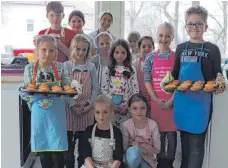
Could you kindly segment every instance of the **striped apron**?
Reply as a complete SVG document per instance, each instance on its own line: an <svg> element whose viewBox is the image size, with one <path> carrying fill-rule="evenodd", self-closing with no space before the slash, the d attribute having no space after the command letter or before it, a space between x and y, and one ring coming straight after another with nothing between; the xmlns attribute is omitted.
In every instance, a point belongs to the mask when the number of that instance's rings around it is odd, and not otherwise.
<svg viewBox="0 0 228 168"><path fill-rule="evenodd" d="M76 100L76 106L80 108L80 109L84 108L91 96L92 92L92 83L91 74L92 73L88 72L88 67L86 72L72 72L72 64L70 67L71 74L71 78L72 80L74 79L80 82L80 83L83 87L82 88L82 92ZM76 113L70 110L69 106L66 106L67 124L67 130L70 131L84 131L88 126L93 124L94 122L93 109L91 109L88 113L81 115L76 115Z"/></svg>

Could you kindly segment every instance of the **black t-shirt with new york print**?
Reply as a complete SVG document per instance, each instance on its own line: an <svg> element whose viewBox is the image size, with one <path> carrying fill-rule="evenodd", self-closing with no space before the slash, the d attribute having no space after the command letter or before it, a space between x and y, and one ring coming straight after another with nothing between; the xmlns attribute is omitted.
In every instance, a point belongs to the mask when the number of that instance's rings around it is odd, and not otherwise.
<svg viewBox="0 0 228 168"><path fill-rule="evenodd" d="M210 42L205 42L203 47L202 54L201 68L203 76L206 81L213 80L216 78L218 72L222 73L221 66L221 56L219 48L214 44ZM181 66L181 61L184 54L185 54L184 60L187 62L199 62L201 54L201 47L202 43L195 43L189 42L187 50L185 52L185 45L188 43L186 42L178 45L176 49L175 56L175 61L172 73L174 79L178 79L179 77L179 73Z"/></svg>

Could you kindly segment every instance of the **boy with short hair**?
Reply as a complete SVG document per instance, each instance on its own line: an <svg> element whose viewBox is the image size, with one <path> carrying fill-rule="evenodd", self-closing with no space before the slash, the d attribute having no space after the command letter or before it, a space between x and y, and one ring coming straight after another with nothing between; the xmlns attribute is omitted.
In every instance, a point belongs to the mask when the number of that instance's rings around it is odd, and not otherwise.
<svg viewBox="0 0 228 168"><path fill-rule="evenodd" d="M203 35L207 30L208 26L207 23L208 13L206 9L200 6L195 6L188 9L185 14L186 30L190 38L190 40L177 46L175 54L175 62L173 70L171 74L171 79L177 79L181 81L189 80L194 81L208 81L215 80L219 87L215 93L222 93L225 89L225 80L221 73L221 57L219 49L215 44L204 40ZM204 153L205 137L212 113L212 94L201 91L196 94L189 91L183 92L176 91L174 95L174 120L176 127L180 130L182 147L182 159L181 168L201 168L204 157ZM165 79L161 82L164 83Z"/></svg>
<svg viewBox="0 0 228 168"><path fill-rule="evenodd" d="M47 4L46 8L46 12L47 12L46 16L48 19L50 24L51 24L50 28L45 29L40 31L37 36L34 37L34 41L36 44L36 39L41 35L46 34L50 34L54 36L57 40L58 44L58 52L57 61L60 62L64 62L68 60L69 54L69 47L72 39L76 34L74 31L67 28L64 28L61 26L62 20L63 19L65 15L64 13L64 9L60 1L51 1Z"/></svg>

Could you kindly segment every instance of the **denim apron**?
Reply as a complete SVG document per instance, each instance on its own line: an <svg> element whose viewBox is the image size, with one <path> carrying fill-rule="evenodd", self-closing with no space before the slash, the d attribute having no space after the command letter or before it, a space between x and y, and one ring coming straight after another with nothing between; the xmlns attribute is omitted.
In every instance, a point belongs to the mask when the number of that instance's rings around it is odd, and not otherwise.
<svg viewBox="0 0 228 168"><path fill-rule="evenodd" d="M47 96L43 95L35 95L32 97L31 112L31 148L32 152L55 151L64 151L68 149L67 137L66 124L65 103L60 96L50 95ZM55 74L56 81L52 82L46 82L50 86L56 85L60 86L60 81L57 69L54 63L52 63L52 67ZM34 66L32 82L35 83L36 76L38 64L38 60Z"/></svg>
<svg viewBox="0 0 228 168"><path fill-rule="evenodd" d="M176 127L180 130L192 133L199 134L205 132L206 129L208 124L210 109L211 99L211 95L212 94L201 91L198 93L194 93L190 91L182 92L176 91L174 95L174 120ZM179 80L182 81L189 80L194 81L201 80L205 81L201 70L201 65L203 53L203 43L202 43L200 51L199 61L191 62L192 61L186 62L185 59L187 50L189 43L188 41L185 46L184 54L183 55L181 59L181 66L179 76Z"/></svg>

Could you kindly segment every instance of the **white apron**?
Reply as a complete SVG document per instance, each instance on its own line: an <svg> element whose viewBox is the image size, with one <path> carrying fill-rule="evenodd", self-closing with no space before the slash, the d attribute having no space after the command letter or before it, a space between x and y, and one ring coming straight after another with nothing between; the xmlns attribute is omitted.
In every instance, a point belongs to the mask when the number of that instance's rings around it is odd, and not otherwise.
<svg viewBox="0 0 228 168"><path fill-rule="evenodd" d="M113 150L115 150L115 142L113 128L112 124L110 122L110 135L111 133L110 139L107 138L95 137L95 132L97 125L97 123L96 123L93 128L91 140L90 138L89 141L91 146L92 152L92 160L93 158L94 166L97 168L111 168L113 163Z"/></svg>

